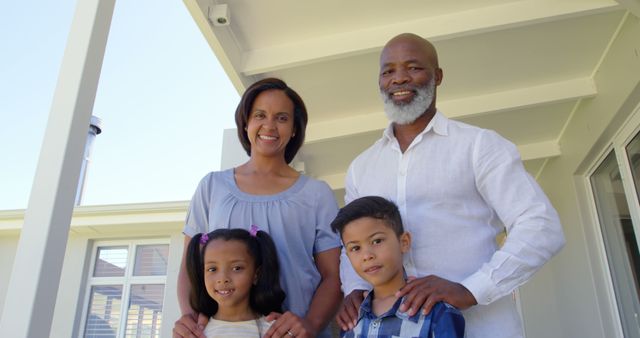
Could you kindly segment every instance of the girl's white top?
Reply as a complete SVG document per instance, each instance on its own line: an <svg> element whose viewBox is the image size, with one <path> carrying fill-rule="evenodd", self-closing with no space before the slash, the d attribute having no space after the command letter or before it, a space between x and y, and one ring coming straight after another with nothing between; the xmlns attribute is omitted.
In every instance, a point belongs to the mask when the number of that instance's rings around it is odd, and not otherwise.
<svg viewBox="0 0 640 338"><path fill-rule="evenodd" d="M267 322L264 316L256 319L245 321L233 322L218 320L210 318L208 325L205 327L204 332L207 338L250 338L263 337L273 322Z"/></svg>

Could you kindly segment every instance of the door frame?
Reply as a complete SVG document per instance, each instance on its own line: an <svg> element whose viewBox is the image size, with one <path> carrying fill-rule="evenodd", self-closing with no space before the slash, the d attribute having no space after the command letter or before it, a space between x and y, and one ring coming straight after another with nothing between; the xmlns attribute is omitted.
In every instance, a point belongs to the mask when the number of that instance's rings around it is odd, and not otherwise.
<svg viewBox="0 0 640 338"><path fill-rule="evenodd" d="M597 292L596 297L598 302L605 333L614 333L616 337L624 337L621 314L618 307L611 269L607 255L602 231L590 178L610 153L614 151L623 184L626 199L636 235L637 243L640 236L640 206L638 196L635 190L631 169L626 158L626 146L640 131L640 103L628 117L625 121L590 162L586 170L574 177L581 213L581 218L584 225L587 247L587 253L591 267Z"/></svg>

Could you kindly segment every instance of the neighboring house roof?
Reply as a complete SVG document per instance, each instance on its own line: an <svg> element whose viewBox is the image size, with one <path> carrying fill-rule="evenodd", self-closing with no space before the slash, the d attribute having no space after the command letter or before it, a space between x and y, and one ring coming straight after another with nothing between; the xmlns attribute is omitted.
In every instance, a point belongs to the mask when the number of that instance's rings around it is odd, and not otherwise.
<svg viewBox="0 0 640 338"><path fill-rule="evenodd" d="M189 201L176 202L144 203L93 206L80 206L75 208L71 221L70 234L115 234L124 235L140 233L160 233L167 230L180 232L183 228ZM0 234L18 233L23 226L25 209L0 211Z"/></svg>

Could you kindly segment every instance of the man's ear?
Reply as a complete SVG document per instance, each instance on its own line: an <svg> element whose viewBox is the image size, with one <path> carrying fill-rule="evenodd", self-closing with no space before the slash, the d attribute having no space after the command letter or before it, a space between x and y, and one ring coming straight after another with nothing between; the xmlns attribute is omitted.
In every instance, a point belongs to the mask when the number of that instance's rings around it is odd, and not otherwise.
<svg viewBox="0 0 640 338"><path fill-rule="evenodd" d="M402 234L401 234L399 238L401 251L403 253L407 253L411 247L411 236L409 232L406 231Z"/></svg>
<svg viewBox="0 0 640 338"><path fill-rule="evenodd" d="M435 78L435 82L436 86L438 86L442 83L443 77L443 72L442 68L436 68L434 71Z"/></svg>

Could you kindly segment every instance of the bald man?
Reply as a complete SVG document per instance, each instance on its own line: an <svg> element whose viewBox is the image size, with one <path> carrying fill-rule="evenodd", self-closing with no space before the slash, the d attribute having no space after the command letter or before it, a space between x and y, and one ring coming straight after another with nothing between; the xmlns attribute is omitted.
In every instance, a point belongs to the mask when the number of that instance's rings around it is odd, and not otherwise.
<svg viewBox="0 0 640 338"><path fill-rule="evenodd" d="M390 199L398 205L407 230L412 234L413 244L403 263L410 282L394 296L405 298L400 310L412 315L419 311L428 312L437 301L444 301L464 311L467 337L523 337L523 332L512 293L563 247L565 240L557 214L540 188L525 170L515 146L494 132L448 119L436 109L436 92L443 79L443 71L439 66L436 48L426 40L414 34L401 34L391 39L385 46L380 57L379 86L385 112L390 121L381 138L351 163L346 178L346 203L363 196L378 195ZM345 298L336 320L343 330L354 327L358 319L358 308L369 285L357 276L343 253L341 261L341 276ZM497 245L496 236L506 230L507 236L502 246Z"/></svg>

